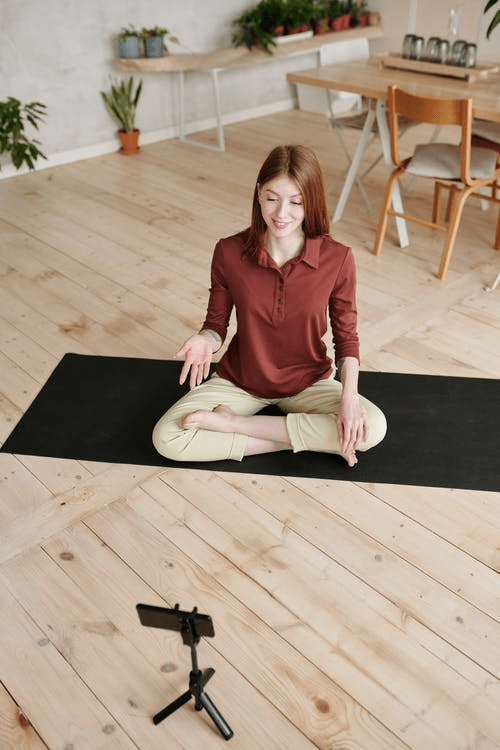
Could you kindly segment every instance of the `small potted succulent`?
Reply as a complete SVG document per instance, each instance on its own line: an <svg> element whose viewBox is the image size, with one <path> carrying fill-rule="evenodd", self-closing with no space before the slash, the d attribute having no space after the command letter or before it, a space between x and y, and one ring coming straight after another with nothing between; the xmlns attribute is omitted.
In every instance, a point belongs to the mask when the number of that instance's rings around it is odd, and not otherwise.
<svg viewBox="0 0 500 750"><path fill-rule="evenodd" d="M149 57L161 57L168 51L164 43L164 38L167 34L171 41L178 44L178 39L170 35L169 31L165 28L157 26L149 29L144 26L140 33L141 37L144 39L146 56Z"/></svg>
<svg viewBox="0 0 500 750"><path fill-rule="evenodd" d="M120 56L124 58L136 58L142 56L142 46L140 36L140 32L135 29L131 24L128 29L123 27L118 37Z"/></svg>
<svg viewBox="0 0 500 750"><path fill-rule="evenodd" d="M110 113L117 119L121 126L118 133L122 145L120 151L124 155L136 154L139 150L138 141L140 131L135 126L135 114L142 87L142 79L139 83L134 93L133 90L134 83L132 75L128 82L123 81L111 84L111 93L101 92L102 97Z"/></svg>
<svg viewBox="0 0 500 750"><path fill-rule="evenodd" d="M13 164L18 170L24 163L31 169L35 168L34 163L38 157L47 158L39 149L40 142L36 139L29 139L25 133L27 122L37 130L39 124L45 116L46 106L38 101L23 105L17 98L9 97L4 101L0 101L0 155L8 153Z"/></svg>

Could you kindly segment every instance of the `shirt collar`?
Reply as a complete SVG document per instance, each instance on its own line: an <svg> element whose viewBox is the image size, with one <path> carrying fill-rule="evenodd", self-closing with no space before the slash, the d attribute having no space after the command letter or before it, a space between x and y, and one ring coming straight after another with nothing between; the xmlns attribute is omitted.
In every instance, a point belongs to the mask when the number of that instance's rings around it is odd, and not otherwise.
<svg viewBox="0 0 500 750"><path fill-rule="evenodd" d="M319 265L320 249L322 237L314 237L310 238L305 238L304 246L299 257L295 260L298 262L303 262L313 268L318 268ZM260 240L257 250L257 261L259 265L267 267L271 265L271 259L263 243L263 239Z"/></svg>

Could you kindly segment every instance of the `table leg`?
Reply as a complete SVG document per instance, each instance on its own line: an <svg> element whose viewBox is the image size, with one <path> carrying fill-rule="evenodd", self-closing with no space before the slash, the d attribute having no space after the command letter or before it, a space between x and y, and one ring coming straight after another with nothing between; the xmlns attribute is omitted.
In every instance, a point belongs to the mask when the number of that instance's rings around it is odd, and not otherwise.
<svg viewBox="0 0 500 750"><path fill-rule="evenodd" d="M190 144L216 151L225 151L225 146L224 135L220 102L220 93L218 77L219 68L211 68L210 72L212 79L213 94L217 128L217 147L189 137L186 134L185 109L185 84L184 71L179 71L178 75L179 93L179 138L181 142Z"/></svg>
<svg viewBox="0 0 500 750"><path fill-rule="evenodd" d="M380 139L385 163L389 173L394 169L391 155L389 131L387 121L385 102L381 99L377 100L375 109ZM396 225L399 238L399 243L401 248L408 247L409 243L406 224L406 221L400 217L396 217ZM401 213L403 212L403 208L399 183L397 181L393 189L392 203L394 211Z"/></svg>
<svg viewBox="0 0 500 750"><path fill-rule="evenodd" d="M332 224L340 220L352 187L355 181L361 158L366 146L367 141L372 129L373 124L375 117L375 111L372 107L368 112L365 121L351 164L347 173L343 187L332 219Z"/></svg>

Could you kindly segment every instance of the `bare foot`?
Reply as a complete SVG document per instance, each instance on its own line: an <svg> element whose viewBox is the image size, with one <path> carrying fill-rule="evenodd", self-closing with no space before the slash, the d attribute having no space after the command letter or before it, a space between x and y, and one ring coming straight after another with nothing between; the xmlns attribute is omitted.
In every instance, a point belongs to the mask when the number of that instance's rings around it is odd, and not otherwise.
<svg viewBox="0 0 500 750"><path fill-rule="evenodd" d="M183 429L201 429L220 432L233 432L231 424L234 413L231 409L220 404L211 411L205 410L198 410L186 416L183 421Z"/></svg>
<svg viewBox="0 0 500 750"><path fill-rule="evenodd" d="M358 462L358 460L355 451L351 451L350 453L344 454L340 454L346 461L350 467L354 467Z"/></svg>

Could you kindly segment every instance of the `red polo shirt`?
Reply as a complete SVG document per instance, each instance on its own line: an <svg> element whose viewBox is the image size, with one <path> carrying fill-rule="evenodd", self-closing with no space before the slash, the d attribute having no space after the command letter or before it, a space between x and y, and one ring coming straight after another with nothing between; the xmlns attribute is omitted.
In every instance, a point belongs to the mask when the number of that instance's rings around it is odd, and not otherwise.
<svg viewBox="0 0 500 750"><path fill-rule="evenodd" d="M351 250L328 236L306 239L300 256L278 267L262 243L253 257L244 252L243 232L217 242L212 260L211 285L207 314L203 327L217 332L224 342L233 305L237 315L237 331L217 366L217 373L253 395L268 398L278 398L298 393L318 380L330 376L332 365L323 338L327 330L327 310L331 324L336 361L347 356L359 357L355 292L355 267Z"/></svg>

